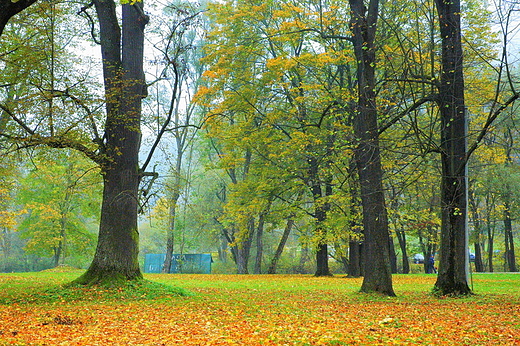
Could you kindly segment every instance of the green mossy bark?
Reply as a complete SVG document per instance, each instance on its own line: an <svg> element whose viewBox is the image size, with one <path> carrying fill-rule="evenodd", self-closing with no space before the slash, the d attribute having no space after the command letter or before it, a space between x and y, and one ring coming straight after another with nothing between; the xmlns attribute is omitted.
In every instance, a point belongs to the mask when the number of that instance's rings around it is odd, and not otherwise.
<svg viewBox="0 0 520 346"><path fill-rule="evenodd" d="M72 282L71 284L76 284L92 286L96 285L99 286L118 287L126 284L130 281L139 281L143 280L143 276L140 272L129 274L124 274L119 271L111 270L90 270L90 269L81 276Z"/></svg>

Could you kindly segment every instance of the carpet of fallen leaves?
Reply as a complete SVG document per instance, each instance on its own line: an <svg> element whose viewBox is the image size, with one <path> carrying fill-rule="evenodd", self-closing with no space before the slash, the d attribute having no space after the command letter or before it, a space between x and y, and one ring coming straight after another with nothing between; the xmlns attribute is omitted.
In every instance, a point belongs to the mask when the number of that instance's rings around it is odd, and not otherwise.
<svg viewBox="0 0 520 346"><path fill-rule="evenodd" d="M403 288L395 299L361 294L351 290L362 283L359 279L329 278L315 278L307 276L168 275L154 275L151 279L186 288L195 294L187 297L171 297L156 299L109 301L86 300L0 305L0 345L317 345L520 345L520 294L486 294L462 299L433 297L426 292L406 289L413 286L432 287L433 278L400 276L396 283L397 288ZM19 278L0 275L0 283L11 280L14 286Z"/></svg>

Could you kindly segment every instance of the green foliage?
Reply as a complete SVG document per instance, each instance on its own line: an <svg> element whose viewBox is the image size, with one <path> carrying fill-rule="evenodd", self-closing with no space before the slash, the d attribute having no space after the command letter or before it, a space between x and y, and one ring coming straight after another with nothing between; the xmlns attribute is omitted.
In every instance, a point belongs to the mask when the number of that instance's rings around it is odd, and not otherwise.
<svg viewBox="0 0 520 346"><path fill-rule="evenodd" d="M76 153L64 150L59 150L52 153L46 152L33 159L33 167L26 167L30 170L20 182L21 186L17 201L27 212L19 226L19 230L23 238L27 239L26 251L46 257L54 256L56 265L66 257L80 257L84 262L93 251L94 235L90 225L98 219L100 198L100 180L95 168Z"/></svg>

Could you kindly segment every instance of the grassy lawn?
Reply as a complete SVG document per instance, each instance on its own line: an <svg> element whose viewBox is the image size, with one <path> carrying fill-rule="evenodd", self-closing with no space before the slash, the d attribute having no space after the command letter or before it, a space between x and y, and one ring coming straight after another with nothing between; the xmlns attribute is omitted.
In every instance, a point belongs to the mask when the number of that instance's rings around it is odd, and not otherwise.
<svg viewBox="0 0 520 346"><path fill-rule="evenodd" d="M126 291L110 292L100 289L73 289L61 290L59 285L70 281L80 275L80 271L0 274L0 345L520 345L520 274L473 274L473 285L476 295L468 298L435 298L429 294L435 280L433 275L396 275L393 282L398 298L388 298L358 293L362 279L349 279L341 277L323 278L301 275L253 275L249 276L227 275L146 275L147 279L163 285L152 286L154 293L149 292L148 287L131 287ZM183 290L171 290L172 286Z"/></svg>

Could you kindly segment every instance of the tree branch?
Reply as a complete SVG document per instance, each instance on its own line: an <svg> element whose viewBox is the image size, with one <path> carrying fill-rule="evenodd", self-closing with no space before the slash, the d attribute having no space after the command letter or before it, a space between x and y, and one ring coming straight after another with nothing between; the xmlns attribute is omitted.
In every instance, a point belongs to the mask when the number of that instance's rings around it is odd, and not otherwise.
<svg viewBox="0 0 520 346"><path fill-rule="evenodd" d="M405 116L411 112L417 109L422 105L428 102L433 102L437 100L438 94L433 94L420 99L397 115L395 117L379 128L379 134L381 134Z"/></svg>
<svg viewBox="0 0 520 346"><path fill-rule="evenodd" d="M88 4L82 7L79 12L77 12L78 15L85 14L89 22L91 31L91 36L94 42L99 45L101 44L99 40L96 38L95 33L95 23L91 16L90 15L86 10L90 8L94 5L94 2L93 1Z"/></svg>
<svg viewBox="0 0 520 346"><path fill-rule="evenodd" d="M25 132L26 132L30 135L34 135L35 134L34 130L31 129L20 119L6 106L2 104L0 104L0 109L1 109L6 113L17 123L23 128Z"/></svg>
<svg viewBox="0 0 520 346"><path fill-rule="evenodd" d="M475 141L467 151L465 161L466 164L472 154L478 147L478 146L485 136L490 130L492 124L496 119L504 110L518 99L520 98L520 93L515 93L504 103L497 109L489 115L484 125Z"/></svg>
<svg viewBox="0 0 520 346"><path fill-rule="evenodd" d="M0 133L0 136L7 138L12 141L16 142L18 150L40 146L44 145L53 148L68 148L76 150L82 153L96 163L101 164L104 162L103 157L83 144L76 140L64 137L52 136L46 137L35 134L35 135L27 137L21 137L11 136L4 133Z"/></svg>
<svg viewBox="0 0 520 346"><path fill-rule="evenodd" d="M1 36L5 27L10 19L15 15L24 10L36 2L38 0L20 0L16 1L10 0L0 0L0 36Z"/></svg>

